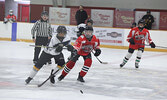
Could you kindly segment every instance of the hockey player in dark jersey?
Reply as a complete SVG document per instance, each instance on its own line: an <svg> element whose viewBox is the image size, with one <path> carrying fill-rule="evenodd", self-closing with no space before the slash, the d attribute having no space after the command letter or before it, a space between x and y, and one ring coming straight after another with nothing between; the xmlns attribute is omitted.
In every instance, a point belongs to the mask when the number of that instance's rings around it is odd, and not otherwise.
<svg viewBox="0 0 167 100"><path fill-rule="evenodd" d="M64 56L62 52L64 46L66 46L68 51L71 51L72 52L74 48L73 47L70 43L70 39L67 35L66 37L67 31L65 26L58 26L57 30L57 34L53 36L52 37L48 45L48 48L44 48L44 49L39 59L35 65L33 67L32 71L30 73L29 77L25 80L26 84L30 84L28 83L34 78L38 71L42 68L44 64L50 60L52 58L56 59L55 60L55 64L56 62L57 66L54 70L53 73L59 69L62 69L64 64L65 64Z"/></svg>

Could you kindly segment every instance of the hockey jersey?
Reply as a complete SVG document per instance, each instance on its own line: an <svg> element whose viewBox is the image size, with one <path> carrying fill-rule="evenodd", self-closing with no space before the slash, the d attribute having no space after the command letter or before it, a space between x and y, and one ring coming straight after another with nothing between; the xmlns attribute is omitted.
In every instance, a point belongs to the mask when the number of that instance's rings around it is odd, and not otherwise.
<svg viewBox="0 0 167 100"><path fill-rule="evenodd" d="M88 39L86 39L85 35L81 35L75 42L74 44L74 48L77 50L79 55L84 56L89 55L87 54L91 53L92 50L98 48L99 48L100 44L99 39L98 40L94 34L92 38L90 42Z"/></svg>
<svg viewBox="0 0 167 100"><path fill-rule="evenodd" d="M12 19L12 21L16 21L16 16L14 15L9 15L6 17L8 20Z"/></svg>
<svg viewBox="0 0 167 100"><path fill-rule="evenodd" d="M129 44L129 48L136 49L140 48L144 48L145 46L145 41L150 44L152 41L151 36L150 38L150 34L148 30L144 28L140 33L140 31L138 27L134 27L136 28L132 28L127 38L128 43L129 41L129 39L133 38L135 43L135 45Z"/></svg>
<svg viewBox="0 0 167 100"><path fill-rule="evenodd" d="M44 52L51 55L59 55L60 53L61 52L56 52L56 46L60 45L58 44L63 44L63 46L71 45L70 44L70 38L67 36L64 38L62 42L55 36L57 35L53 35L48 45L49 48L44 48ZM53 47L55 48L50 48Z"/></svg>

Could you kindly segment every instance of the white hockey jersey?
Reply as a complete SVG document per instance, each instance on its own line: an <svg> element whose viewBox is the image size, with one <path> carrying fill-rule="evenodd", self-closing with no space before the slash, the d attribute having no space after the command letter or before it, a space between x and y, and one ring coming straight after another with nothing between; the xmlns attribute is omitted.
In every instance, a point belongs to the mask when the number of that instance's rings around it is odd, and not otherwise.
<svg viewBox="0 0 167 100"><path fill-rule="evenodd" d="M66 34L66 36L63 40L62 42L55 36L57 35L53 35L48 45L49 48L44 48L44 52L51 55L59 55L60 53L61 52L56 52L56 48L51 48L49 47L53 47L61 43L64 45L62 46L66 46L70 44L70 36L69 38Z"/></svg>

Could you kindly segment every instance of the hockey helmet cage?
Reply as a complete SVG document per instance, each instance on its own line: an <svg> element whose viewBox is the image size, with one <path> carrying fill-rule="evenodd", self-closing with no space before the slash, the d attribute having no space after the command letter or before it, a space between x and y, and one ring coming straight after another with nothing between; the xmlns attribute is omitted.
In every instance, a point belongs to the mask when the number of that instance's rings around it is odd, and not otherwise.
<svg viewBox="0 0 167 100"><path fill-rule="evenodd" d="M86 31L90 30L88 31L93 31L93 27L91 26L86 26L85 31L88 30Z"/></svg>
<svg viewBox="0 0 167 100"><path fill-rule="evenodd" d="M67 30L65 26L58 26L57 31L57 33L62 33L67 34Z"/></svg>

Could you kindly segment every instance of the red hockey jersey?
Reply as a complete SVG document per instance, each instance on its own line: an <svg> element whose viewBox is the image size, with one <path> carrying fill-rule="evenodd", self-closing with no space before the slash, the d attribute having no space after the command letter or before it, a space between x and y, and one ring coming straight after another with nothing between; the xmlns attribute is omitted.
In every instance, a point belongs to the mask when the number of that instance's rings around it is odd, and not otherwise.
<svg viewBox="0 0 167 100"><path fill-rule="evenodd" d="M99 38L98 40L94 34L92 38L90 42L88 39L86 39L85 35L82 35L79 37L78 38L75 42L74 44L74 48L77 50L79 55L84 56L89 55L87 54L91 53L92 50L98 48L99 48L100 43L99 40Z"/></svg>
<svg viewBox="0 0 167 100"><path fill-rule="evenodd" d="M138 27L134 27L136 28L132 28L127 38L128 43L129 41L129 39L133 38L134 39L135 45L129 44L129 48L136 49L144 47L143 48L145 47L145 40L148 41L146 42L150 44L152 41L151 36L150 38L150 34L148 30L144 28L140 33L140 31Z"/></svg>
<svg viewBox="0 0 167 100"><path fill-rule="evenodd" d="M16 22L16 16L14 15L10 16L12 15L9 15L5 18L10 19L14 19Z"/></svg>

